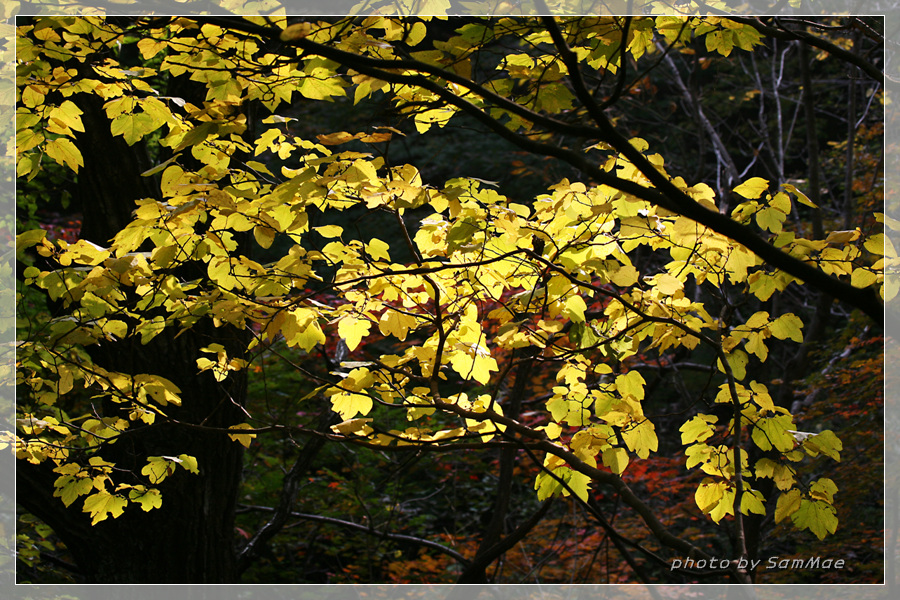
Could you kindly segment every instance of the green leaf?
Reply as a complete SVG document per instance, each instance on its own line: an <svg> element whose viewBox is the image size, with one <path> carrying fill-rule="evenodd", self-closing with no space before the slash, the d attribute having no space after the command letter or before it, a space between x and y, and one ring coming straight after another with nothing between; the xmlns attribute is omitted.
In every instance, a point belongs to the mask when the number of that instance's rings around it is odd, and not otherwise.
<svg viewBox="0 0 900 600"><path fill-rule="evenodd" d="M151 116L145 113L125 113L112 120L111 127L111 133L114 135L121 135L129 146L132 145L156 129L156 124Z"/></svg>
<svg viewBox="0 0 900 600"><path fill-rule="evenodd" d="M800 529L808 529L813 533L821 540L825 538L829 533L833 534L836 530L838 522L835 508L829 503L819 500L811 500L803 499L797 509L791 516L793 523Z"/></svg>
<svg viewBox="0 0 900 600"><path fill-rule="evenodd" d="M814 456L819 453L823 454L840 463L840 451L844 449L841 440L830 430L823 430L817 434L807 437L802 443L804 448Z"/></svg>

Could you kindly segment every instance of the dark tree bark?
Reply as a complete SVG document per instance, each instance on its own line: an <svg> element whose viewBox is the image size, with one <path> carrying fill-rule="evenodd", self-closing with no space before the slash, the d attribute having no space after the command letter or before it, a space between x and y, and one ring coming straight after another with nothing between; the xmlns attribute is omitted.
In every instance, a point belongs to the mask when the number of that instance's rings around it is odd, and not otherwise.
<svg viewBox="0 0 900 600"><path fill-rule="evenodd" d="M230 583L238 580L234 533L235 502L241 474L243 447L222 432L207 428L225 428L244 420L242 409L246 393L246 377L239 372L218 383L210 372L199 373L195 362L201 348L214 342L224 345L230 356L242 356L242 333L228 327L215 327L209 319L180 334L171 326L144 346L136 337L87 348L96 364L108 370L132 374L147 373L166 377L181 389L182 407L165 406L167 418L158 417L154 425L133 425L130 433L102 450L101 457L137 474L151 456L177 456L185 453L198 459L199 476L180 469L160 484L162 506L146 513L132 503L119 518L109 518L92 527L79 499L68 509L53 494L56 475L46 465L18 465L18 503L50 525L68 548L86 583ZM86 130L79 142L86 163L78 175L77 194L82 202L84 217L83 237L102 245L130 221L135 199L155 196L151 179L139 175L151 166L141 143L130 146L111 134L99 101L78 99ZM106 416L123 409L122 405L109 402L94 406Z"/></svg>

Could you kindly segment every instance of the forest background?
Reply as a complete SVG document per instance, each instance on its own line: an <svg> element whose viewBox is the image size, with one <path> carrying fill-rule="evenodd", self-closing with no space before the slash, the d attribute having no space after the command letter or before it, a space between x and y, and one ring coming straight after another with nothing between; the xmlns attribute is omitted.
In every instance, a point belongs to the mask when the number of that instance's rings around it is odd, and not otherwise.
<svg viewBox="0 0 900 600"><path fill-rule="evenodd" d="M483 481L499 464L473 453L454 454L454 462L448 465L448 456L442 456L439 463L450 475L440 475L436 463L429 463L429 456L415 456L419 470L410 470L410 464L394 456L385 464L377 456L329 444L319 452L323 465L311 470L302 495L309 508L296 524L274 536L267 550L272 556L262 556L245 576L245 580L286 581L320 580L318 573L328 581L391 580L402 581L423 581L443 577L449 582L458 574L450 554L421 548L421 540L443 535L451 529L456 537L447 544L465 549L469 543L471 553L477 555L477 538L490 523L496 481ZM873 332L864 319L839 311L840 320L822 338L821 347L817 347L818 362L811 358L810 372L818 374L791 392L808 401L807 418L819 420L820 431L824 412L831 419L848 419L853 425L836 431L847 449L868 465L877 465L880 460L880 404L878 372L881 362L878 331ZM653 567L642 566L640 558L633 564L610 558L611 540L595 529L584 527L586 513L578 514L577 505L569 504L564 511L544 515L529 536L533 544L530 556L526 545L503 556L504 571L495 571L492 576L517 581L530 571L524 565L530 561L542 564L538 574L531 573L542 581L566 581L574 577L589 581L621 581L634 576L635 565L654 574ZM497 190L509 197L527 197L532 189L550 186L567 173L549 161L539 160L503 146L485 146L485 140L468 134L465 127L455 129L452 121L442 129L436 149L415 137L419 132L412 128L401 132L412 138L392 161L419 164L424 181L442 182L458 174L489 180L498 172L509 174L496 183ZM694 109L692 122L684 109L691 106L691 89L682 90L674 76L659 77L660 68L645 78L636 78L620 97L623 119L632 119L635 134L641 132L666 158L667 170L698 173L691 181L715 181L717 177L702 160L692 165L692 157L704 154L695 150L704 123ZM859 169L863 170L861 181L877 182L880 168L878 114L868 111L878 103L866 102L878 96L873 87L867 95L860 83L860 102L852 102L832 88L833 96L816 97L816 106L831 118L853 110L867 116L865 135L852 134L851 143L842 145L823 132L821 143L825 176L840 181L855 180ZM764 103L753 104L753 88L736 95L734 80L728 78L744 68L728 67L738 60L725 61L721 53L707 49L707 53L688 54L694 62L694 77L710 76L702 81L711 104L704 104L704 113L714 114L713 121L720 124L736 122L744 103L756 110ZM686 502L674 505L668 502L669 495L678 493L679 480L672 470L683 459L649 458L629 465L626 475L646 486L654 510L663 515L667 525L689 531L698 516L691 494L681 494ZM863 488L852 495L860 500L853 505L860 528L848 533L849 541L836 536L827 538L845 553L848 543L858 544L850 550L864 557L855 563L863 567L852 576L868 577L866 564L880 564L880 557L870 553L881 544L877 517L880 505L877 494L867 501L874 489L872 481L859 477L858 464L841 462L839 469L846 465L853 475L844 477L838 486L840 490ZM354 131L368 125L361 121L355 129L343 114L337 122L330 121L337 114L332 104L324 109L303 106L301 121L291 133L305 139L318 136L320 131ZM404 539L405 543L393 544L388 540L377 546L347 533L348 522L359 524L363 516L346 517L353 514L354 506L365 513L366 518L379 519L386 524L396 523L403 514L403 527L394 532L420 540ZM255 387L251 378L249 397L268 397L303 384L297 381L296 370L261 354L259 361L266 375L265 388ZM440 484L451 482L453 492L466 500L463 506L457 503L452 511L453 525L434 524L436 515L446 515L446 510L430 506L428 502L448 501L448 497L409 500L425 476L438 478L427 489L442 489ZM843 222L852 222L854 211L865 214L881 201L879 185L872 185L855 195L837 185L829 186L835 198L853 197L852 210L845 201L833 209ZM251 501L244 506L260 510L268 497L270 506L282 492L277 474L270 471L276 481L266 481L262 471L259 483L254 484L252 478L245 481ZM37 549L48 562L37 560L32 565L36 573L48 573L51 578L67 576L52 564L67 564L64 555L54 554L60 550L51 536L38 542ZM63 215L58 206L51 206L34 213L43 227L64 240L66 235L77 236L80 223L48 218L48 209ZM272 459L291 460L277 444L268 446L260 439L250 449L251 465L271 465ZM793 116L799 123L793 139L799 139L797 165L804 164L803 154L809 152L809 138L799 117L804 97L793 88ZM645 547L648 541L640 531L640 522L615 513L613 518L620 535ZM374 512L371 500L385 486L372 487L380 475L395 473L390 480L396 498L374 503ZM781 531L779 537L788 552L803 552L802 536ZM672 129L668 146L652 137L653 126L646 123L663 124ZM521 510L527 510L530 491L527 476L517 493L515 505ZM304 548L298 552L296 542L299 537L332 550L320 552ZM311 534L297 535L294 531L307 521L336 525L334 529L314 524ZM439 150L449 150L448 155L459 161L421 161L421 154L428 158ZM655 400L665 406L674 402L655 390L666 387L661 377L654 386ZM776 180L803 181L810 175L802 166L792 166L794 177ZM728 154L738 156L746 163L756 163L746 151L726 147ZM258 529L261 521L250 518L238 531L243 533ZM297 563L298 558L308 561L312 555L327 563L322 566ZM834 415L832 404L841 400L840 406L856 413ZM725 141L738 146L740 132L731 130ZM325 349L320 361L341 350L337 346ZM676 125L679 118L696 126L695 130ZM352 565L344 564L346 557L366 557ZM477 140L480 150L477 154L467 151ZM534 381L534 387L548 389L553 385ZM821 542L813 541L811 545L824 555ZM319 226L338 224L345 228L348 222L339 221ZM412 513L402 506L404 501L413 506ZM873 377L862 377L867 369L873 372ZM720 168L724 163L717 159L711 163ZM711 544L729 544L727 538ZM828 62L822 60L810 63L817 66ZM871 389L859 386L861 378ZM852 157L852 167L847 166L847 156ZM56 189L66 188L58 179ZM873 578L881 576L873 566ZM772 174L761 170L761 174L771 178ZM837 482L840 474L831 473ZM705 154L717 155L716 149ZM792 55L784 51L785 60ZM826 133L835 131L825 126ZM42 531L37 523L35 532ZM472 473L482 473L474 479ZM332 142L343 140L325 138ZM294 364L300 359L291 357Z"/></svg>

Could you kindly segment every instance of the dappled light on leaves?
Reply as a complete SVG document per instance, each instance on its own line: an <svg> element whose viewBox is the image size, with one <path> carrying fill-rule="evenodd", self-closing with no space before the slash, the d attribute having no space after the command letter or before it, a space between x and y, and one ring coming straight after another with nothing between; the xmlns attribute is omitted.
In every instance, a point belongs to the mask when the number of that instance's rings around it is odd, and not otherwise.
<svg viewBox="0 0 900 600"><path fill-rule="evenodd" d="M473 19L446 27L426 18L305 19L40 17L18 26L17 174L24 186L53 169L78 178L91 166L78 135L86 130L83 96L98 103L99 124L128 147L152 147L153 164L141 173L155 195L136 199L130 220L109 239L51 239L44 230L23 230L16 240L26 289L60 306L22 336L17 349L18 384L25 395L18 405L15 456L27 464L49 466L57 499L86 513L91 524L164 507L171 480L210 477L217 467L187 453L130 457L130 464L107 462L105 453L156 427L185 427L254 453L271 439L314 440L387 456L496 451L522 464L496 467L501 481L522 480L536 503L564 497L591 510L604 494L617 497L669 551L710 553L705 537L673 536L665 527L689 514L694 528L729 527L736 531L732 558L747 557L744 523L767 515L821 540L836 532L842 490L817 465L848 460L842 441L832 428L803 432L791 395L777 366L820 334L819 294L872 317L895 292L885 281L884 268L897 254L876 223L809 227L820 198L794 184L752 174L715 190L680 171L661 141L620 128L611 107L624 91L607 83L667 51L725 61L763 48L765 35L748 23L716 17L597 17ZM91 352L128 340L141 346L175 340L192 330L209 338L191 350L190 368L223 391L263 373L266 360L279 360L304 383L280 390L285 408L240 403L223 392L221 402L242 416L223 426L185 419L195 399L164 374L103 367ZM566 175L548 179L528 197L513 196L491 181L463 173L438 179L423 165L393 159L390 145L444 135L460 123L501 138L525 152L562 161ZM376 102L389 125L350 118L337 129L311 128L300 107L327 105L338 114L369 110ZM678 474L679 516L653 512L655 470ZM178 78L195 97L167 96L165 81ZM386 570L404 578L417 569L394 562ZM129 64L115 48L134 45ZM587 90L586 77L609 96ZM239 343L219 337L237 330Z"/></svg>

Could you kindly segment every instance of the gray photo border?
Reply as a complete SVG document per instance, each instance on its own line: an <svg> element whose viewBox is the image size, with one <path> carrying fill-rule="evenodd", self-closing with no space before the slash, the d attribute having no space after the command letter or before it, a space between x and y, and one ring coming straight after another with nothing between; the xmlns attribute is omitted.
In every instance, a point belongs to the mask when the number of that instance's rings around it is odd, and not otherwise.
<svg viewBox="0 0 900 600"><path fill-rule="evenodd" d="M474 2L442 0L361 1L345 0L302 2L298 0L246 2L238 0L150 0L128 4L95 0L89 4L71 0L39 0L33 3L0 0L0 115L0 147L7 150L0 157L0 288L0 597L18 600L107 600L230 599L277 600L295 598L307 600L444 598L450 595L461 600L490 599L494 600L661 599L684 597L703 599L757 599L863 600L898 598L897 571L900 484L896 459L900 456L900 414L898 410L898 389L885 388L885 582L881 585L769 585L747 586L711 585L652 586L634 585L550 585L472 586L432 585L235 585L231 586L161 585L155 586L15 585L15 458L2 436L11 430L14 419L15 283L13 272L15 225L14 99L15 53L14 19L2 22L3 15L66 14L195 14L206 13L237 14L245 7L248 14L270 14L282 5L287 14L321 15L369 12L368 6L383 14L397 13L396 5L403 13L438 14L449 10L458 15L491 13L532 14L530 2ZM900 221L900 124L897 107L900 100L900 0L842 2L838 0L722 0L712 3L717 12L725 10L734 14L865 14L885 16L886 52L885 214ZM668 3L648 2L556 0L547 2L555 14L590 14L601 11L607 14L666 14ZM886 374L893 373L898 365L900 332L887 328ZM900 247L900 231L886 231L896 247ZM894 265L886 271L887 278L898 278L898 267ZM889 302L885 310L896 310L900 297Z"/></svg>

